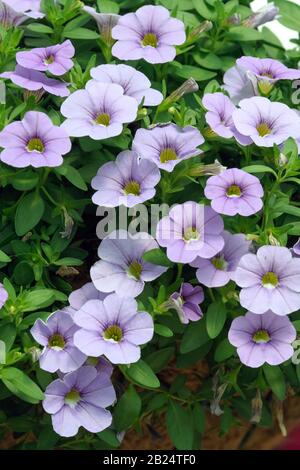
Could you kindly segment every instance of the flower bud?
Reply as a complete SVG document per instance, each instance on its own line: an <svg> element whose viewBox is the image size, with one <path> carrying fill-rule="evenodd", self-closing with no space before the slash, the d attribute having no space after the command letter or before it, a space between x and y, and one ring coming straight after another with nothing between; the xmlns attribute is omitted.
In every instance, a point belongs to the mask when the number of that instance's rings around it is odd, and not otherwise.
<svg viewBox="0 0 300 470"><path fill-rule="evenodd" d="M270 3L264 8L254 13L245 20L244 19L243 25L247 27L257 28L257 27L262 25L268 22L273 20L277 17L279 13L279 9L272 3Z"/></svg>
<svg viewBox="0 0 300 470"><path fill-rule="evenodd" d="M96 22L101 36L103 40L106 44L111 45L114 41L111 34L112 29L118 22L120 15L109 13L97 13L94 8L88 6L84 6L82 11L84 11L94 18Z"/></svg>

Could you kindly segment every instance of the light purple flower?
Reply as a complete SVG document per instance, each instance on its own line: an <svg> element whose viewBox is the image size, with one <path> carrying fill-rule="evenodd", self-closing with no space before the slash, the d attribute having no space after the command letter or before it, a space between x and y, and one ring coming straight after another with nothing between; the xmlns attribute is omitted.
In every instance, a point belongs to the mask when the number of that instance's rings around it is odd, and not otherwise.
<svg viewBox="0 0 300 470"><path fill-rule="evenodd" d="M145 5L133 13L126 14L119 19L118 23L112 30L112 37L117 40L112 49L112 54L120 60L132 60L143 59L152 64L170 62L176 57L176 49L174 46L184 44L186 37L183 22L175 18L171 18L168 10L161 6Z"/></svg>
<svg viewBox="0 0 300 470"><path fill-rule="evenodd" d="M8 28L12 26L18 26L28 20L28 16L16 11L8 5L2 1L0 1L0 23L4 28Z"/></svg>
<svg viewBox="0 0 300 470"><path fill-rule="evenodd" d="M76 311L80 309L88 300L96 299L100 300L104 300L107 294L103 293L96 289L92 282L90 282L85 284L80 288L78 289L73 291L70 295L68 300L69 300L70 307Z"/></svg>
<svg viewBox="0 0 300 470"><path fill-rule="evenodd" d="M109 13L99 13L92 7L88 6L84 6L83 9L86 13L93 17L97 24L99 31L105 42L109 43L112 41L111 34L112 29L118 22L120 15Z"/></svg>
<svg viewBox="0 0 300 470"><path fill-rule="evenodd" d="M77 370L69 373L62 378L54 381L46 388L45 395L43 402L43 407L46 412L52 415L52 423L54 431L58 434L64 437L70 437L76 435L80 426L93 433L98 433L110 426L112 421L111 413L105 408L113 404L116 398L115 392L109 377L105 374L99 374L94 367L84 366Z"/></svg>
<svg viewBox="0 0 300 470"><path fill-rule="evenodd" d="M262 315L256 315L251 312L247 312L245 316L241 316L234 319L231 325L228 336L229 340L232 345L237 347L237 352L241 362L249 367L256 368L261 366L265 363L275 366L284 362L291 358L294 352L293 348L291 344L296 338L296 331L288 317L280 317L276 315L271 311L268 311Z"/></svg>
<svg viewBox="0 0 300 470"><path fill-rule="evenodd" d="M40 10L40 6L41 0L2 0L2 2L10 7L15 11L19 13L23 13L26 17L30 17L35 19L42 18L45 16Z"/></svg>
<svg viewBox="0 0 300 470"><path fill-rule="evenodd" d="M225 242L224 248L211 259L196 258L190 265L197 268L196 275L199 282L208 287L220 287L226 285L234 277L234 273L242 256L249 252L249 249L251 242L247 241L243 234L232 234L226 231L224 231L222 235Z"/></svg>
<svg viewBox="0 0 300 470"><path fill-rule="evenodd" d="M134 121L137 115L138 105L136 99L123 95L123 89L120 85L100 83L95 80L90 80L87 84L85 90L78 90L73 93L64 102L61 107L61 112L67 119L62 125L69 135L76 137L89 136L95 140L101 140L121 134L123 129L123 124Z"/></svg>
<svg viewBox="0 0 300 470"><path fill-rule="evenodd" d="M203 289L199 286L194 287L188 283L183 283L180 288L180 292L176 292L172 294L170 299L172 303L174 308L178 314L180 320L183 324L187 324L191 321L198 321L203 317L203 313L199 305L204 299L204 294Z"/></svg>
<svg viewBox="0 0 300 470"><path fill-rule="evenodd" d="M48 77L43 73L38 71L25 68L17 64L15 71L0 73L0 77L9 79L15 84L27 90L36 92L39 91L45 91L56 96L65 97L69 95L69 91L67 87L67 84L61 81Z"/></svg>
<svg viewBox="0 0 300 470"><path fill-rule="evenodd" d="M259 94L256 88L256 81L251 78L253 77L243 70L236 66L233 66L226 71L223 78L224 84L222 89L226 90L234 104L238 104L242 99L249 98Z"/></svg>
<svg viewBox="0 0 300 470"><path fill-rule="evenodd" d="M183 204L179 204L173 207L167 216L162 218L157 226L156 239L160 245L167 248L167 256L172 261L180 263L190 263L198 256L206 258L211 258L223 248L224 244L224 240L222 236L224 225L221 217L209 207L197 203L193 201L188 201Z"/></svg>
<svg viewBox="0 0 300 470"><path fill-rule="evenodd" d="M267 147L271 147L275 144L279 145L290 137L296 138L300 138L300 119L296 112L283 103L276 102L272 102L268 99L263 97L255 97L243 100L239 103L240 109L233 111L233 120L237 129L242 135L250 137L257 146Z"/></svg>
<svg viewBox="0 0 300 470"><path fill-rule="evenodd" d="M86 361L86 356L74 346L73 339L74 334L78 329L71 315L64 310L60 310L50 315L45 323L40 319L36 320L35 324L31 329L31 333L35 340L44 347L39 360L41 368L49 372L54 372L58 370L64 373L77 369Z"/></svg>
<svg viewBox="0 0 300 470"><path fill-rule="evenodd" d="M137 130L132 145L133 150L143 159L148 159L153 161L158 167L167 171L171 172L177 164L184 160L198 155L203 152L196 147L204 143L204 139L199 130L191 126L187 126L182 128L172 123L165 125L158 125L150 129L145 129L141 128Z"/></svg>
<svg viewBox="0 0 300 470"><path fill-rule="evenodd" d="M143 261L143 255L150 250L158 248L156 241L148 234L144 232L140 232L133 236L124 230L119 230L112 233L102 240L98 250L100 260L93 265L91 269L91 278L96 288L102 292L115 292L120 296L136 297L143 291L145 282L151 282L157 278L165 272L167 268Z"/></svg>
<svg viewBox="0 0 300 470"><path fill-rule="evenodd" d="M292 249L292 250L294 254L295 255L300 257L300 237L297 242L294 245Z"/></svg>
<svg viewBox="0 0 300 470"><path fill-rule="evenodd" d="M205 115L206 121L214 133L224 138L230 138L235 137L237 141L243 145L248 145L252 143L251 139L240 134L237 130L232 119L232 114L236 109L236 107L227 96L222 93L209 93L204 95L202 100L203 104L208 111Z"/></svg>
<svg viewBox="0 0 300 470"><path fill-rule="evenodd" d="M258 249L257 254L247 254L242 257L238 266L235 272L234 279L238 286L242 287L240 294L240 302L243 307L257 314L265 313L269 309L278 315L286 315L300 309L300 258L292 258L292 254L288 248L276 246L264 246Z"/></svg>
<svg viewBox="0 0 300 470"><path fill-rule="evenodd" d="M117 157L115 162L109 162L100 167L97 174L92 180L91 184L92 188L97 190L93 196L92 201L99 206L114 207L121 205L128 207L132 207L147 200L152 199L155 194L155 187L158 183L160 179L160 172L156 165L148 160L140 160L135 152L127 150L120 153Z"/></svg>
<svg viewBox="0 0 300 470"><path fill-rule="evenodd" d="M95 357L89 356L86 362L86 365L89 365L95 367L98 373L102 374L106 374L109 378L112 376L113 371L113 367L112 365L106 358L102 357Z"/></svg>
<svg viewBox="0 0 300 470"><path fill-rule="evenodd" d="M0 283L0 310L3 307L6 302L8 298L8 294L2 283Z"/></svg>
<svg viewBox="0 0 300 470"><path fill-rule="evenodd" d="M248 56L244 56L236 60L237 66L247 72L251 72L259 81L269 81L270 83L274 83L279 80L294 80L300 78L300 70L294 69L289 68L280 62L274 59L266 58L260 58Z"/></svg>
<svg viewBox="0 0 300 470"><path fill-rule="evenodd" d="M214 210L219 213L232 216L238 214L244 216L248 216L258 212L263 206L262 198L264 194L263 188L258 178L242 170L235 168L228 169L218 175L210 177L207 181L204 192L205 196L212 201L211 205Z"/></svg>
<svg viewBox="0 0 300 470"><path fill-rule="evenodd" d="M280 11L278 7L274 6L274 5L273 1L261 9L254 13L245 20L244 19L243 25L254 28L256 28L266 23L275 20L278 15Z"/></svg>
<svg viewBox="0 0 300 470"><path fill-rule="evenodd" d="M75 55L75 50L70 40L66 40L64 43L42 48L37 48L27 51L17 52L16 57L17 63L23 67L28 69L42 71L47 71L58 76L62 75L69 71L73 66L73 61L70 59Z"/></svg>
<svg viewBox="0 0 300 470"><path fill-rule="evenodd" d="M122 64L117 65L109 64L104 64L91 69L91 75L93 79L103 83L112 83L120 85L123 89L125 95L136 99L139 104L144 98L143 104L146 106L155 106L161 103L163 99L163 95L158 90L152 89L150 80L141 72L130 66Z"/></svg>
<svg viewBox="0 0 300 470"><path fill-rule="evenodd" d="M141 353L139 346L150 341L153 336L154 330L152 318L147 312L137 312L137 303L135 299L127 297L122 299L116 294L111 294L102 301L98 300L90 300L76 313L74 319L77 325L82 328L74 335L74 341L76 345L81 351L90 356L97 357L104 355L114 364L129 364L139 361Z"/></svg>
<svg viewBox="0 0 300 470"><path fill-rule="evenodd" d="M1 161L12 166L19 168L26 167L30 165L34 167L55 167L61 165L63 161L62 155L67 154L71 149L71 142L65 131L60 127L53 125L52 121L45 113L34 111L28 111L25 115L22 121L16 121L6 126L0 133L0 146L4 148L0 156Z"/></svg>

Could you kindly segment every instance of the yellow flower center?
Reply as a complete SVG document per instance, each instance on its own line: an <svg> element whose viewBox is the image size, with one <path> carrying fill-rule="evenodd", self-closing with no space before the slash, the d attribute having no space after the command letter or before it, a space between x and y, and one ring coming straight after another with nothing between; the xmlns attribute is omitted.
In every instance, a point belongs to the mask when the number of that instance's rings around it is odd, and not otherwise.
<svg viewBox="0 0 300 470"><path fill-rule="evenodd" d="M150 46L156 48L158 44L158 40L157 36L153 33L146 33L144 37L141 42L143 47Z"/></svg>
<svg viewBox="0 0 300 470"><path fill-rule="evenodd" d="M161 151L160 156L160 161L161 163L165 163L172 160L176 160L177 159L177 155L175 151L171 148L165 148L165 149Z"/></svg>
<svg viewBox="0 0 300 470"><path fill-rule="evenodd" d="M27 150L30 152L36 152L41 153L43 152L45 148L43 142L38 138L31 138L27 144Z"/></svg>
<svg viewBox="0 0 300 470"><path fill-rule="evenodd" d="M240 197L242 193L240 187L236 185L232 185L229 187L228 188L226 192L226 195L231 198L235 198Z"/></svg>
<svg viewBox="0 0 300 470"><path fill-rule="evenodd" d="M258 330L252 337L253 341L257 343L266 343L270 341L270 337L268 332L265 330Z"/></svg>
<svg viewBox="0 0 300 470"><path fill-rule="evenodd" d="M44 63L48 65L53 63L55 61L55 57L52 55L48 56L44 61Z"/></svg>
<svg viewBox="0 0 300 470"><path fill-rule="evenodd" d="M269 289L273 289L274 288L279 284L279 280L277 275L273 272L268 272L264 274L262 278L262 282L263 286Z"/></svg>
<svg viewBox="0 0 300 470"><path fill-rule="evenodd" d="M197 229L198 228L192 227L188 227L184 232L184 237L183 237L186 242L195 241L199 239L200 235Z"/></svg>
<svg viewBox="0 0 300 470"><path fill-rule="evenodd" d="M263 122L262 121L256 128L259 134L259 136L263 137L271 133L271 129L269 127L267 123Z"/></svg>
<svg viewBox="0 0 300 470"><path fill-rule="evenodd" d="M73 389L65 395L65 399L64 400L66 404L71 405L76 405L80 400L80 393L75 389Z"/></svg>
<svg viewBox="0 0 300 470"><path fill-rule="evenodd" d="M136 195L134 196L139 196L141 192L140 188L140 184L136 181L128 181L124 187L124 191L126 195L131 194Z"/></svg>
<svg viewBox="0 0 300 470"><path fill-rule="evenodd" d="M95 122L96 124L101 125L106 127L109 126L110 122L110 116L106 113L101 113L96 117Z"/></svg>
<svg viewBox="0 0 300 470"><path fill-rule="evenodd" d="M139 280L142 272L142 266L140 263L136 261L132 261L128 269L128 274L129 276L135 278L133 279Z"/></svg>
<svg viewBox="0 0 300 470"><path fill-rule="evenodd" d="M216 269L225 271L227 267L227 263L228 264L225 260L223 256L218 256L220 257L214 257L211 261L213 265Z"/></svg>
<svg viewBox="0 0 300 470"><path fill-rule="evenodd" d="M122 338L123 334L121 328L117 325L110 325L104 332L104 339L109 340L111 340L115 342L120 342Z"/></svg>
<svg viewBox="0 0 300 470"><path fill-rule="evenodd" d="M48 341L48 346L54 348L54 347L63 349L65 345L65 341L62 335L58 334L55 334L51 336Z"/></svg>

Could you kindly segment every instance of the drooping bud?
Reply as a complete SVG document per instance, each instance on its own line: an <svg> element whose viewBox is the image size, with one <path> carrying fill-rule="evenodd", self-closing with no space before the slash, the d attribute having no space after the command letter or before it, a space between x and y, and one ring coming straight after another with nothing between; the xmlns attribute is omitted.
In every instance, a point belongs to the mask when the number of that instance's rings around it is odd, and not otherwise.
<svg viewBox="0 0 300 470"><path fill-rule="evenodd" d="M227 168L228 167L225 167L216 159L214 163L213 164L201 165L196 165L190 168L189 171L188 175L193 177L207 175L211 176L218 175L224 172Z"/></svg>
<svg viewBox="0 0 300 470"><path fill-rule="evenodd" d="M210 408L211 414L218 416L222 415L225 412L221 409L220 404L220 402L225 392L228 385L227 383L224 383L219 386L219 371L217 371L217 372L214 376L212 382L212 389L214 393L214 396L210 403Z"/></svg>
<svg viewBox="0 0 300 470"><path fill-rule="evenodd" d="M268 22L273 21L277 17L279 13L279 10L272 2L265 7L249 16L243 23L244 26L249 27L256 28Z"/></svg>
<svg viewBox="0 0 300 470"><path fill-rule="evenodd" d="M199 89L199 87L196 81L195 81L192 77L187 80L178 88L174 91L160 104L158 109L161 112L170 108L172 104L176 102L185 95L191 93L197 92Z"/></svg>
<svg viewBox="0 0 300 470"><path fill-rule="evenodd" d="M74 220L72 218L68 213L65 207L63 207L62 210L63 210L64 220L64 231L60 232L61 238L70 238L71 236L74 224Z"/></svg>
<svg viewBox="0 0 300 470"><path fill-rule="evenodd" d="M286 155L282 153L280 153L278 161L278 165L281 167L285 166L288 163L288 159Z"/></svg>
<svg viewBox="0 0 300 470"><path fill-rule="evenodd" d="M287 435L287 430L284 421L284 413L283 402L278 400L275 398L273 398L274 402L274 410L275 416L277 420L279 428L283 437L286 437Z"/></svg>
<svg viewBox="0 0 300 470"><path fill-rule="evenodd" d="M190 31L189 35L188 35L186 43L191 43L197 41L202 34L212 29L213 25L211 21L205 20L207 21L205 21L201 23Z"/></svg>
<svg viewBox="0 0 300 470"><path fill-rule="evenodd" d="M250 420L251 422L256 424L260 423L262 414L262 410L263 402L262 402L260 390L258 388L256 395L252 400L251 402L252 410L252 416Z"/></svg>
<svg viewBox="0 0 300 470"><path fill-rule="evenodd" d="M234 14L230 17L228 19L228 23L231 25L236 25L236 26L241 24L241 15L237 13Z"/></svg>
<svg viewBox="0 0 300 470"><path fill-rule="evenodd" d="M271 232L268 237L268 238L270 245L275 246L280 246L280 243Z"/></svg>

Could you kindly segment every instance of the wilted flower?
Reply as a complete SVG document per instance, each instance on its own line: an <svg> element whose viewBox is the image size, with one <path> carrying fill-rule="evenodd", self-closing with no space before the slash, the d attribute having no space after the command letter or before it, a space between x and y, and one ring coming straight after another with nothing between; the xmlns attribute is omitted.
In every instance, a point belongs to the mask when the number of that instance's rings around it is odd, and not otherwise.
<svg viewBox="0 0 300 470"><path fill-rule="evenodd" d="M256 315L248 311L245 316L241 316L234 319L232 323L228 334L228 338L231 344L237 347L237 352L242 363L253 368L259 367L266 363L272 365L277 365L282 363L291 358L293 354L293 348L290 344L296 339L296 331L288 317L280 317L276 315L271 311L267 311L262 315Z"/></svg>
<svg viewBox="0 0 300 470"><path fill-rule="evenodd" d="M45 91L49 93L57 96L64 97L68 96L70 93L67 87L67 84L58 80L48 77L44 74L42 72L25 68L17 64L15 71L0 73L0 77L9 79L15 84L21 87L26 90L34 92L43 92Z"/></svg>
<svg viewBox="0 0 300 470"><path fill-rule="evenodd" d="M232 234L224 230L222 236L225 242L224 248L211 259L196 258L190 265L197 268L196 274L198 281L202 284L208 287L218 287L226 285L234 277L234 273L242 256L249 252L249 249L251 242L247 241L243 234Z"/></svg>
<svg viewBox="0 0 300 470"><path fill-rule="evenodd" d="M189 176L198 176L207 175L209 176L218 175L224 172L227 168L228 167L225 167L216 159L214 163L205 165L203 164L197 164L192 166L188 171Z"/></svg>
<svg viewBox="0 0 300 470"><path fill-rule="evenodd" d="M279 145L290 137L296 138L300 138L300 118L295 111L291 109L285 104L277 102L272 102L268 99L263 97L254 97L243 100L239 103L240 109L233 111L233 121L238 131L243 135L251 138L254 143L258 146L265 147L271 147L275 144Z"/></svg>
<svg viewBox="0 0 300 470"><path fill-rule="evenodd" d="M156 241L148 234L144 232L137 233L134 237L124 230L118 230L103 239L99 247L98 253L100 260L93 265L91 269L91 277L96 288L102 292L111 292L115 291L118 295L122 296L137 297L143 290L145 282L152 281L157 278L167 270L167 268L143 261L143 255L148 251L158 248Z"/></svg>
<svg viewBox="0 0 300 470"><path fill-rule="evenodd" d="M269 309L278 315L286 315L300 308L300 258L292 258L292 254L288 248L276 246L264 246L258 249L257 254L247 254L243 256L236 270L234 279L238 286L242 287L240 294L240 302L242 306L257 314L265 313Z"/></svg>
<svg viewBox="0 0 300 470"><path fill-rule="evenodd" d="M151 340L154 330L152 317L146 312L138 312L137 307L137 302L132 297L121 298L116 294L110 294L103 301L97 300L90 300L76 313L74 319L76 323L80 328L73 338L76 345L81 351L90 356L97 357L104 355L114 364L130 364L138 361L141 355L139 345L144 344Z"/></svg>
<svg viewBox="0 0 300 470"><path fill-rule="evenodd" d="M183 283L181 286L180 291L172 294L170 298L170 307L175 309L181 322L188 325L189 321L198 321L203 317L203 313L199 305L204 299L204 293L202 287L198 286L194 287L188 283Z"/></svg>
<svg viewBox="0 0 300 470"><path fill-rule="evenodd" d="M2 283L0 283L0 308L2 308L6 302L8 298L8 294Z"/></svg>
<svg viewBox="0 0 300 470"><path fill-rule="evenodd" d="M221 234L224 227L223 222L221 217L209 207L198 204L193 201L188 201L183 204L179 204L174 206L166 217L163 217L157 225L156 238L160 245L167 248L167 256L172 261L180 263L190 263L198 256L205 258L211 258L223 248L224 244L224 240Z"/></svg>
<svg viewBox="0 0 300 470"><path fill-rule="evenodd" d="M100 140L119 135L123 129L123 124L134 121L137 115L137 111L138 105L136 99L123 95L123 89L120 85L100 83L95 80L92 80L87 83L85 90L78 90L71 94L63 103L61 107L61 113L67 118L62 125L70 136L77 137L88 136L95 140Z"/></svg>
<svg viewBox="0 0 300 470"><path fill-rule="evenodd" d="M219 213L232 216L238 214L244 216L248 216L258 212L263 206L262 198L264 194L263 188L258 178L244 171L237 168L232 168L226 170L219 175L210 177L207 181L204 191L205 196L209 199L211 199L211 205L214 210Z"/></svg>
<svg viewBox="0 0 300 470"><path fill-rule="evenodd" d="M120 85L124 91L124 95L134 98L139 104L143 99L143 105L148 106L155 106L161 103L163 96L159 91L151 88L151 83L145 75L134 68L130 66L122 64L117 65L109 64L104 64L91 69L91 74L92 78L102 83L112 83Z"/></svg>
<svg viewBox="0 0 300 470"><path fill-rule="evenodd" d="M132 147L135 152L143 159L147 159L151 160L160 168L170 172L174 169L175 166L183 160L196 156L203 152L197 147L203 143L204 139L199 130L192 126L187 126L182 128L172 123L167 125L157 126L150 129L138 129L133 140Z"/></svg>
<svg viewBox="0 0 300 470"><path fill-rule="evenodd" d="M112 54L120 60L132 60L143 59L151 63L163 63L172 61L176 55L176 49L174 46L185 43L186 37L183 22L175 18L171 18L168 10L161 6L145 5L140 8L134 13L130 13L126 14L119 19L118 23L112 30L112 37L117 40L112 49Z"/></svg>
<svg viewBox="0 0 300 470"><path fill-rule="evenodd" d="M52 314L45 322L40 319L36 320L35 324L31 329L31 333L35 340L44 347L43 351L39 358L41 368L50 372L54 372L58 370L64 373L77 369L86 361L86 356L74 346L73 339L74 333L79 329L74 323L72 316L66 310L60 310Z"/></svg>
<svg viewBox="0 0 300 470"><path fill-rule="evenodd" d="M244 19L243 25L247 27L257 28L257 27L262 25L275 19L279 13L279 9L275 6L273 2L271 2L263 8L249 16L245 21Z"/></svg>
<svg viewBox="0 0 300 470"><path fill-rule="evenodd" d="M107 207L115 207L122 205L128 207L132 207L147 200L152 199L155 194L155 187L158 183L160 179L160 171L154 163L148 160L140 160L135 152L127 150L120 153L115 162L109 162L101 166L97 174L92 180L91 184L92 188L97 190L92 199L95 204Z"/></svg>
<svg viewBox="0 0 300 470"><path fill-rule="evenodd" d="M105 408L111 405L116 399L115 391L109 378L106 374L99 374L95 368L90 366L83 366L77 370L69 373L62 378L54 381L47 386L43 403L43 407L46 412L52 415L52 424L55 432L60 435L66 437L70 437L76 435L80 426L93 433L98 433L110 426L112 421L111 413Z"/></svg>
<svg viewBox="0 0 300 470"><path fill-rule="evenodd" d="M73 66L73 61L70 59L75 55L75 50L70 40L66 40L64 43L42 48L37 48L27 51L17 52L16 57L17 63L21 66L28 69L42 71L48 71L54 75L60 76L69 71Z"/></svg>
<svg viewBox="0 0 300 470"><path fill-rule="evenodd" d="M18 168L22 168L30 165L34 167L55 167L61 165L63 161L62 155L67 154L71 149L71 142L65 131L60 127L54 125L49 117L44 113L35 111L31 111L26 113L22 121L16 121L6 126L0 133L0 146L4 148L0 156L1 161L5 163Z"/></svg>

